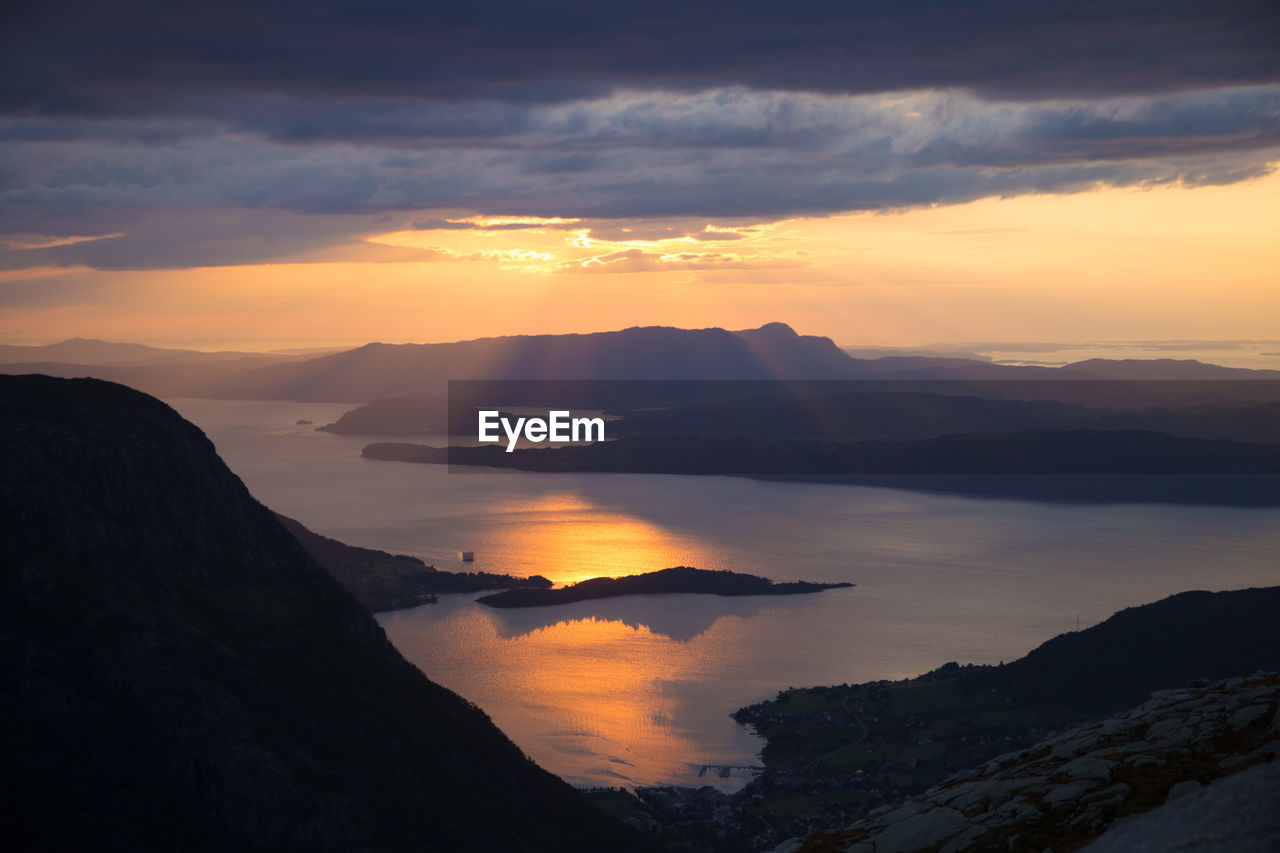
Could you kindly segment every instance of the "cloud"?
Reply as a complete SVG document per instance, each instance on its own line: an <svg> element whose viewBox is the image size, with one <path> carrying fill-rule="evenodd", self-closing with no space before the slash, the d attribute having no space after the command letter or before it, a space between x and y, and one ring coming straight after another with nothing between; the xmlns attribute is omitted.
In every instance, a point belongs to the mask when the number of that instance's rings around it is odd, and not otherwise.
<svg viewBox="0 0 1280 853"><path fill-rule="evenodd" d="M1280 81L1279 14L1270 0L1153 0L1028 3L1023 0L889 0L853 2L741 0L730 9L712 0L655 0L645 3L603 4L586 0L482 0L450 4L392 0L356 4L327 0L300 2L124 0L106 5L88 0L49 0L23 8L6 21L0 105L13 112L65 115L134 116L200 112L204 101L235 93L421 98L424 104L475 102L561 103L597 97L619 89L700 90L725 87L857 94L945 87L969 89L989 98L1019 98L1160 92ZM308 138L315 134L316 116L298 113L278 118Z"/></svg>
<svg viewBox="0 0 1280 853"><path fill-rule="evenodd" d="M274 211L215 210L193 209L174 215L166 211L135 211L126 218L122 231L96 239L65 241L46 240L46 245L17 251L0 251L0 270L40 267L88 267L107 270L183 268L331 258L344 246L364 260L431 260L431 252L365 244L363 238L376 229L370 218L346 216L305 216Z"/></svg>
<svg viewBox="0 0 1280 853"><path fill-rule="evenodd" d="M408 227L413 230L442 230L446 231L471 230L494 232L518 230L540 230L549 229L562 230L575 228L581 220L558 217L537 217L533 216L511 217L475 216L464 219L448 219L436 217L415 221Z"/></svg>
<svg viewBox="0 0 1280 853"><path fill-rule="evenodd" d="M793 258L766 258L744 255L707 252L664 252L633 248L561 263L554 266L552 271L561 274L582 274L664 272L690 270L792 268L804 266L803 262Z"/></svg>
<svg viewBox="0 0 1280 853"><path fill-rule="evenodd" d="M1122 97L997 101L954 90L848 95L724 88L693 92L625 91L561 103L423 102L398 96L364 101L345 94L305 97L276 93L210 97L204 118L151 118L26 116L0 120L0 240L31 233L53 241L89 234L122 234L109 240L22 250L0 248L0 267L85 265L112 270L253 263L308 255L394 230L469 231L570 230L589 219L596 234L621 239L688 237L699 242L732 242L748 232L728 227L702 228L708 219L758 223L793 216L959 203L990 196L1079 192L1099 187L1226 184L1262 175L1280 158L1280 84ZM698 219L692 229L654 223Z"/></svg>

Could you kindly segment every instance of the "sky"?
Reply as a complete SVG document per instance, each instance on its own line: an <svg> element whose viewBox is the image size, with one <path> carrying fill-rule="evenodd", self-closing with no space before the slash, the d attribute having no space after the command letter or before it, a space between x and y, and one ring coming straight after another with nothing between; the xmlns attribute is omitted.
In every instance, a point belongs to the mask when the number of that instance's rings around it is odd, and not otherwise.
<svg viewBox="0 0 1280 853"><path fill-rule="evenodd" d="M369 341L440 341L502 334L594 331L640 325L752 327L776 320L844 344L916 344L948 341L1275 338L1280 301L1280 8L1260 0L1038 3L1018 2L543 2L99 2L48 0L7 6L0 24L0 343L43 343L78 336L211 348L352 345Z"/></svg>

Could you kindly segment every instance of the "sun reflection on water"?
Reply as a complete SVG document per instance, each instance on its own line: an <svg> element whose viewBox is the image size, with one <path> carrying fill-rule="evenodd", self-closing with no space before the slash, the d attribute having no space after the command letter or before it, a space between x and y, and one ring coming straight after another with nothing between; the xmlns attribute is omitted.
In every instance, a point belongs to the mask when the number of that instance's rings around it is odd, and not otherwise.
<svg viewBox="0 0 1280 853"><path fill-rule="evenodd" d="M680 565L700 550L699 543L687 542L657 526L632 516L610 511L592 503L579 494L567 490L521 498L512 497L496 501L492 511L495 517L492 548L496 556L526 557L536 553L540 573L559 584L568 584L604 575L615 577L635 574Z"/></svg>
<svg viewBox="0 0 1280 853"><path fill-rule="evenodd" d="M493 611L466 601L446 602L447 614L433 607L429 627L411 611L383 615L381 619L392 640L434 679L461 691L491 713L495 722L538 763L579 784L599 784L611 778L614 784L714 784L731 790L747 780L742 773L729 780L697 776L702 764L753 764L760 743L725 719L723 740L712 743L679 723L691 719L692 690L715 668L746 623L730 615L692 625L683 639L652 630L644 623L644 611L660 603L650 597L647 604L630 602L637 615L623 619L571 613L548 623L545 615ZM466 638L450 648L463 652L445 657L430 654L431 636Z"/></svg>

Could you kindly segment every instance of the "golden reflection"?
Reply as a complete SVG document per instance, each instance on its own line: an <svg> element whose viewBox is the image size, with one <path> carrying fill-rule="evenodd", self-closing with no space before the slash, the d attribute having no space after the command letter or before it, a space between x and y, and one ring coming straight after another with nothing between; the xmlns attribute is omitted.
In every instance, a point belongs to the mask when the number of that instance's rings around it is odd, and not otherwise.
<svg viewBox="0 0 1280 853"><path fill-rule="evenodd" d="M511 499L499 502L495 506L497 539L493 548L500 554L524 557L535 554L542 574L558 584L569 584L606 574L613 577L636 574L676 566L693 551L694 545L646 521L602 508L574 492L552 492L528 499Z"/></svg>
<svg viewBox="0 0 1280 853"><path fill-rule="evenodd" d="M513 700L495 714L495 721L528 750L533 759L572 779L599 780L602 775L613 777L618 783L651 784L657 780L690 784L700 765L734 759L735 763L747 761L751 753L735 758L727 743L702 743L690 732L672 721L689 717L688 701L672 685L698 680L708 663L705 657L722 653L721 644L707 637L685 644L621 621L591 617L561 621L501 641L509 658L529 663L503 673L504 690ZM503 615L486 613L480 616L496 628ZM742 781L731 782L715 779L714 783L736 788Z"/></svg>

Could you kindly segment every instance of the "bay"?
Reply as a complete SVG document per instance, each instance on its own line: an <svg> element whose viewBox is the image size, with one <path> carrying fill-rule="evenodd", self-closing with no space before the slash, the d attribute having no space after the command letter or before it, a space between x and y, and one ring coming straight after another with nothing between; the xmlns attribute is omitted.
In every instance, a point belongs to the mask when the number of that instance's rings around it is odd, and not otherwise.
<svg viewBox="0 0 1280 853"><path fill-rule="evenodd" d="M428 676L478 705L533 759L576 785L710 784L733 790L750 777L742 768L723 778L705 765L757 765L761 741L727 714L786 687L911 677L951 660L988 664L1013 659L1058 633L1097 623L1117 610L1190 589L1224 589L1280 584L1280 509L1273 507L1031 500L891 488L666 475L450 473L446 467L363 460L359 451L370 440L315 432L353 405L178 399L169 403L208 433L222 457L264 504L346 543L417 556L443 569L541 574L559 583L684 565L749 572L781 580L850 581L857 587L789 597L641 596L512 611L487 609L468 596L442 596L439 604L378 615L393 644ZM475 564L458 562L463 550L475 552Z"/></svg>

